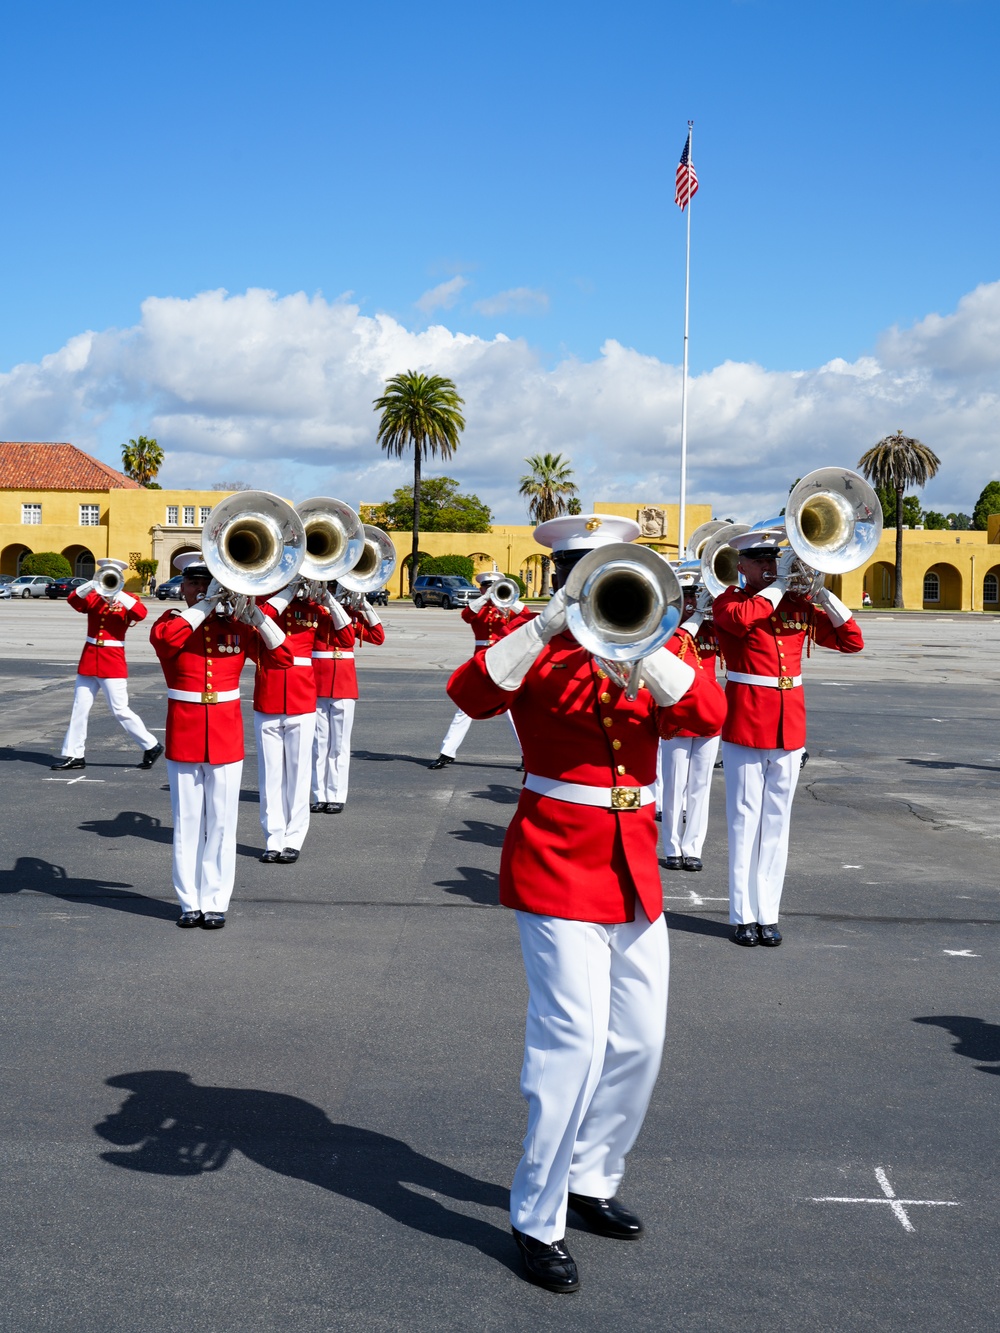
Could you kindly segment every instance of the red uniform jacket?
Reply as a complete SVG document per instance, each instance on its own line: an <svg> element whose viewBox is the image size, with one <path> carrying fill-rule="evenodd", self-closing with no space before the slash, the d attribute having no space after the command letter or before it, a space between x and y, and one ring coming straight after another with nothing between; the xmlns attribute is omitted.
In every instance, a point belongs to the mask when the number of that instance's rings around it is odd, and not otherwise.
<svg viewBox="0 0 1000 1333"><path fill-rule="evenodd" d="M704 671L714 682L716 678L716 664L718 652L718 642L712 621L704 619L694 639L684 627L680 626L666 646L668 650L696 669ZM673 735L684 738L690 738L705 733L679 728ZM711 734L718 735L718 729Z"/></svg>
<svg viewBox="0 0 1000 1333"><path fill-rule="evenodd" d="M519 626L536 617L537 613L526 608L518 612L502 610L489 601L485 606L476 611L466 607L461 612L462 619L472 627L476 643L475 652L480 653Z"/></svg>
<svg viewBox="0 0 1000 1333"><path fill-rule="evenodd" d="M773 677L795 677L801 673L803 647L810 638L824 647L847 653L859 652L865 644L855 619L835 628L826 612L801 595L787 593L775 609L767 598L748 594L745 590L729 588L714 600L713 615L720 649L730 671ZM806 715L804 690L801 686L783 690L768 686L747 685L730 681L726 684L727 715L722 730L722 740L749 747L796 749L806 744Z"/></svg>
<svg viewBox="0 0 1000 1333"><path fill-rule="evenodd" d="M122 602L112 605L100 594L92 590L83 599L73 590L67 598L70 607L88 616L87 639L95 639L96 643L85 642L78 667L78 674L103 678L125 678L128 674L124 647L102 646L105 639L122 644L129 628L146 617L147 610L143 603L127 594L120 594Z"/></svg>
<svg viewBox="0 0 1000 1333"><path fill-rule="evenodd" d="M290 663L293 654L285 642L272 651L263 647L254 628L241 622L211 615L195 631L175 608L161 616L151 629L150 639L161 664L168 688L196 692L220 692L238 689L245 657L270 659L277 666ZM168 700L165 746L167 758L181 762L221 764L236 762L244 757L243 727L240 700L210 704Z"/></svg>
<svg viewBox="0 0 1000 1333"><path fill-rule="evenodd" d="M313 653L313 665L318 696L322 698L341 699L355 699L359 697L354 657L317 657L317 653L354 653L358 644L367 642L377 646L385 642L385 633L381 623L370 627L360 611L353 607L347 608L353 621L339 630L334 629L332 617L328 615L318 628Z"/></svg>
<svg viewBox="0 0 1000 1333"><path fill-rule="evenodd" d="M291 650L291 659L278 664L272 657L262 655L257 666L253 702L254 711L269 714L303 714L315 712L317 693L312 657L318 626L331 615L326 608L311 600L295 598L280 615L267 601L259 606L262 612L277 623L285 632L287 645Z"/></svg>
<svg viewBox="0 0 1000 1333"><path fill-rule="evenodd" d="M569 633L563 633L545 646L517 692L503 691L490 679L481 653L455 670L447 689L457 706L476 719L498 716L509 708L515 723L528 773L560 780L604 787L653 785L658 740L683 726L699 734L713 734L724 717L724 695L707 673L699 672L687 694L672 708L660 709L645 688L631 704ZM506 906L543 915L608 924L634 920L636 893L650 921L663 912L653 804L622 812L573 804L524 789L504 843L500 871L500 900Z"/></svg>

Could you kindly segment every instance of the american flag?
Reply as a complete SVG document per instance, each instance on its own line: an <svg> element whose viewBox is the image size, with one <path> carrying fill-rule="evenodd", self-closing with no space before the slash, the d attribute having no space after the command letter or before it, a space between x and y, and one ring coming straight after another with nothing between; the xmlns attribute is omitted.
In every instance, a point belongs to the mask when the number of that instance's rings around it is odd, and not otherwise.
<svg viewBox="0 0 1000 1333"><path fill-rule="evenodd" d="M675 181L675 203L683 210L689 203L698 189L698 178L691 159L691 131L689 127L688 136L677 167Z"/></svg>

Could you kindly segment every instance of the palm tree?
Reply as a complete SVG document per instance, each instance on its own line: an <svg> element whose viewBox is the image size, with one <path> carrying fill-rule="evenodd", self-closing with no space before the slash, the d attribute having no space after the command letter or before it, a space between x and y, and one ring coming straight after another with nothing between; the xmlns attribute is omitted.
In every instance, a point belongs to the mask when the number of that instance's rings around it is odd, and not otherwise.
<svg viewBox="0 0 1000 1333"><path fill-rule="evenodd" d="M373 402L375 409L382 412L377 438L384 451L400 458L412 446L414 461L412 549L409 570L410 591L419 570L420 491L422 459L426 454L439 455L445 460L451 459L466 423L458 407L464 403L451 379L436 375L427 376L419 372L408 371L388 379L385 393Z"/></svg>
<svg viewBox="0 0 1000 1333"><path fill-rule="evenodd" d="M121 446L124 473L141 485L147 486L154 481L163 462L164 452L155 439L140 435L137 440L131 439Z"/></svg>
<svg viewBox="0 0 1000 1333"><path fill-rule="evenodd" d="M937 474L941 461L930 448L915 438L905 436L900 428L895 434L886 436L861 456L858 466L875 488L881 487L895 492L896 502L895 580L893 606L900 609L904 606L902 591L903 509L904 491L911 486L922 487Z"/></svg>
<svg viewBox="0 0 1000 1333"><path fill-rule="evenodd" d="M537 525L567 512L569 506L578 489L572 478L572 466L561 454L533 455L525 459L531 471L520 479L519 494L528 499L528 516ZM542 556L542 567L541 596L548 593L550 561L548 556Z"/></svg>

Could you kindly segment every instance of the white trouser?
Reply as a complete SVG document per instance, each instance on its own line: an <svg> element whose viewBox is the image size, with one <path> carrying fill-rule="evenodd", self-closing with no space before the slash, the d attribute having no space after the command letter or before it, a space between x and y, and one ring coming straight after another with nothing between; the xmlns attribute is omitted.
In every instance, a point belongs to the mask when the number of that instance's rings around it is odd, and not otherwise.
<svg viewBox="0 0 1000 1333"><path fill-rule="evenodd" d="M521 1091L528 1104L528 1129L510 1193L512 1226L547 1244L564 1238L568 1191L601 1198L614 1197L624 1172L624 1159L639 1133L659 1068L665 1032L670 950L663 916L651 925L637 902L634 923L603 925L516 912L529 991Z"/></svg>
<svg viewBox="0 0 1000 1333"><path fill-rule="evenodd" d="M471 717L459 708L455 713L442 743L440 752L449 758L455 758L458 750L467 733L472 721ZM505 714L520 748L520 743L512 716L509 711Z"/></svg>
<svg viewBox="0 0 1000 1333"><path fill-rule="evenodd" d="M801 765L802 749L761 749L723 742L722 748L724 765L729 846L730 923L777 924L787 858L792 803Z"/></svg>
<svg viewBox="0 0 1000 1333"><path fill-rule="evenodd" d="M254 718L257 749L261 823L265 834L267 850L281 851L287 848L301 850L309 826L309 795L313 738L317 713L295 715L255 713Z"/></svg>
<svg viewBox="0 0 1000 1333"><path fill-rule="evenodd" d="M238 813L243 761L217 765L167 760L173 822L173 885L183 910L226 913L229 905L235 879Z"/></svg>
<svg viewBox="0 0 1000 1333"><path fill-rule="evenodd" d="M143 750L151 749L158 743L129 705L126 678L107 678L77 675L70 722L63 742L62 753L64 757L84 758L89 714L99 691L103 691L109 707L114 717Z"/></svg>
<svg viewBox="0 0 1000 1333"><path fill-rule="evenodd" d="M315 734L313 746L313 771L312 786L313 800L317 803L345 803L348 796L351 741L355 712L356 700L321 698L317 703Z"/></svg>
<svg viewBox="0 0 1000 1333"><path fill-rule="evenodd" d="M663 789L662 802L662 827L664 854L668 856L701 857L707 831L713 770L719 747L719 737L676 738L660 741Z"/></svg>

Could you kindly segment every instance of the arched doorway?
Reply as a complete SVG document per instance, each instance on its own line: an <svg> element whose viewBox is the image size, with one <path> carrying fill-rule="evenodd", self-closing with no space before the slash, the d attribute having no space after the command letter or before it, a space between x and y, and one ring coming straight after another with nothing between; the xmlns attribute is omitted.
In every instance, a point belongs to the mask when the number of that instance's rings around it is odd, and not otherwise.
<svg viewBox="0 0 1000 1333"><path fill-rule="evenodd" d="M952 565L941 562L930 567L925 573L923 581L923 608L930 610L960 610L962 605L962 580L959 571Z"/></svg>
<svg viewBox="0 0 1000 1333"><path fill-rule="evenodd" d="M11 543L0 552L0 574L20 575L22 561L27 555L32 554L31 548L19 543Z"/></svg>
<svg viewBox="0 0 1000 1333"><path fill-rule="evenodd" d="M996 611L1000 610L1000 564L994 566L984 575L982 588L983 610Z"/></svg>
<svg viewBox="0 0 1000 1333"><path fill-rule="evenodd" d="M96 567L94 554L86 547L78 544L68 546L61 552L69 563L75 576L90 579L93 575Z"/></svg>
<svg viewBox="0 0 1000 1333"><path fill-rule="evenodd" d="M873 607L891 607L894 601L895 585L895 571L893 566L885 561L876 561L864 571L863 587L870 597Z"/></svg>
<svg viewBox="0 0 1000 1333"><path fill-rule="evenodd" d="M162 582L166 578L172 577L180 572L175 563L177 557L190 552L200 551L200 547L189 543L179 545L175 550L171 552L169 572L164 576L160 576L160 570L157 571L158 578L158 582Z"/></svg>
<svg viewBox="0 0 1000 1333"><path fill-rule="evenodd" d="M475 574L494 571L501 568L494 557L487 553L480 551L468 552L468 558L472 560Z"/></svg>

